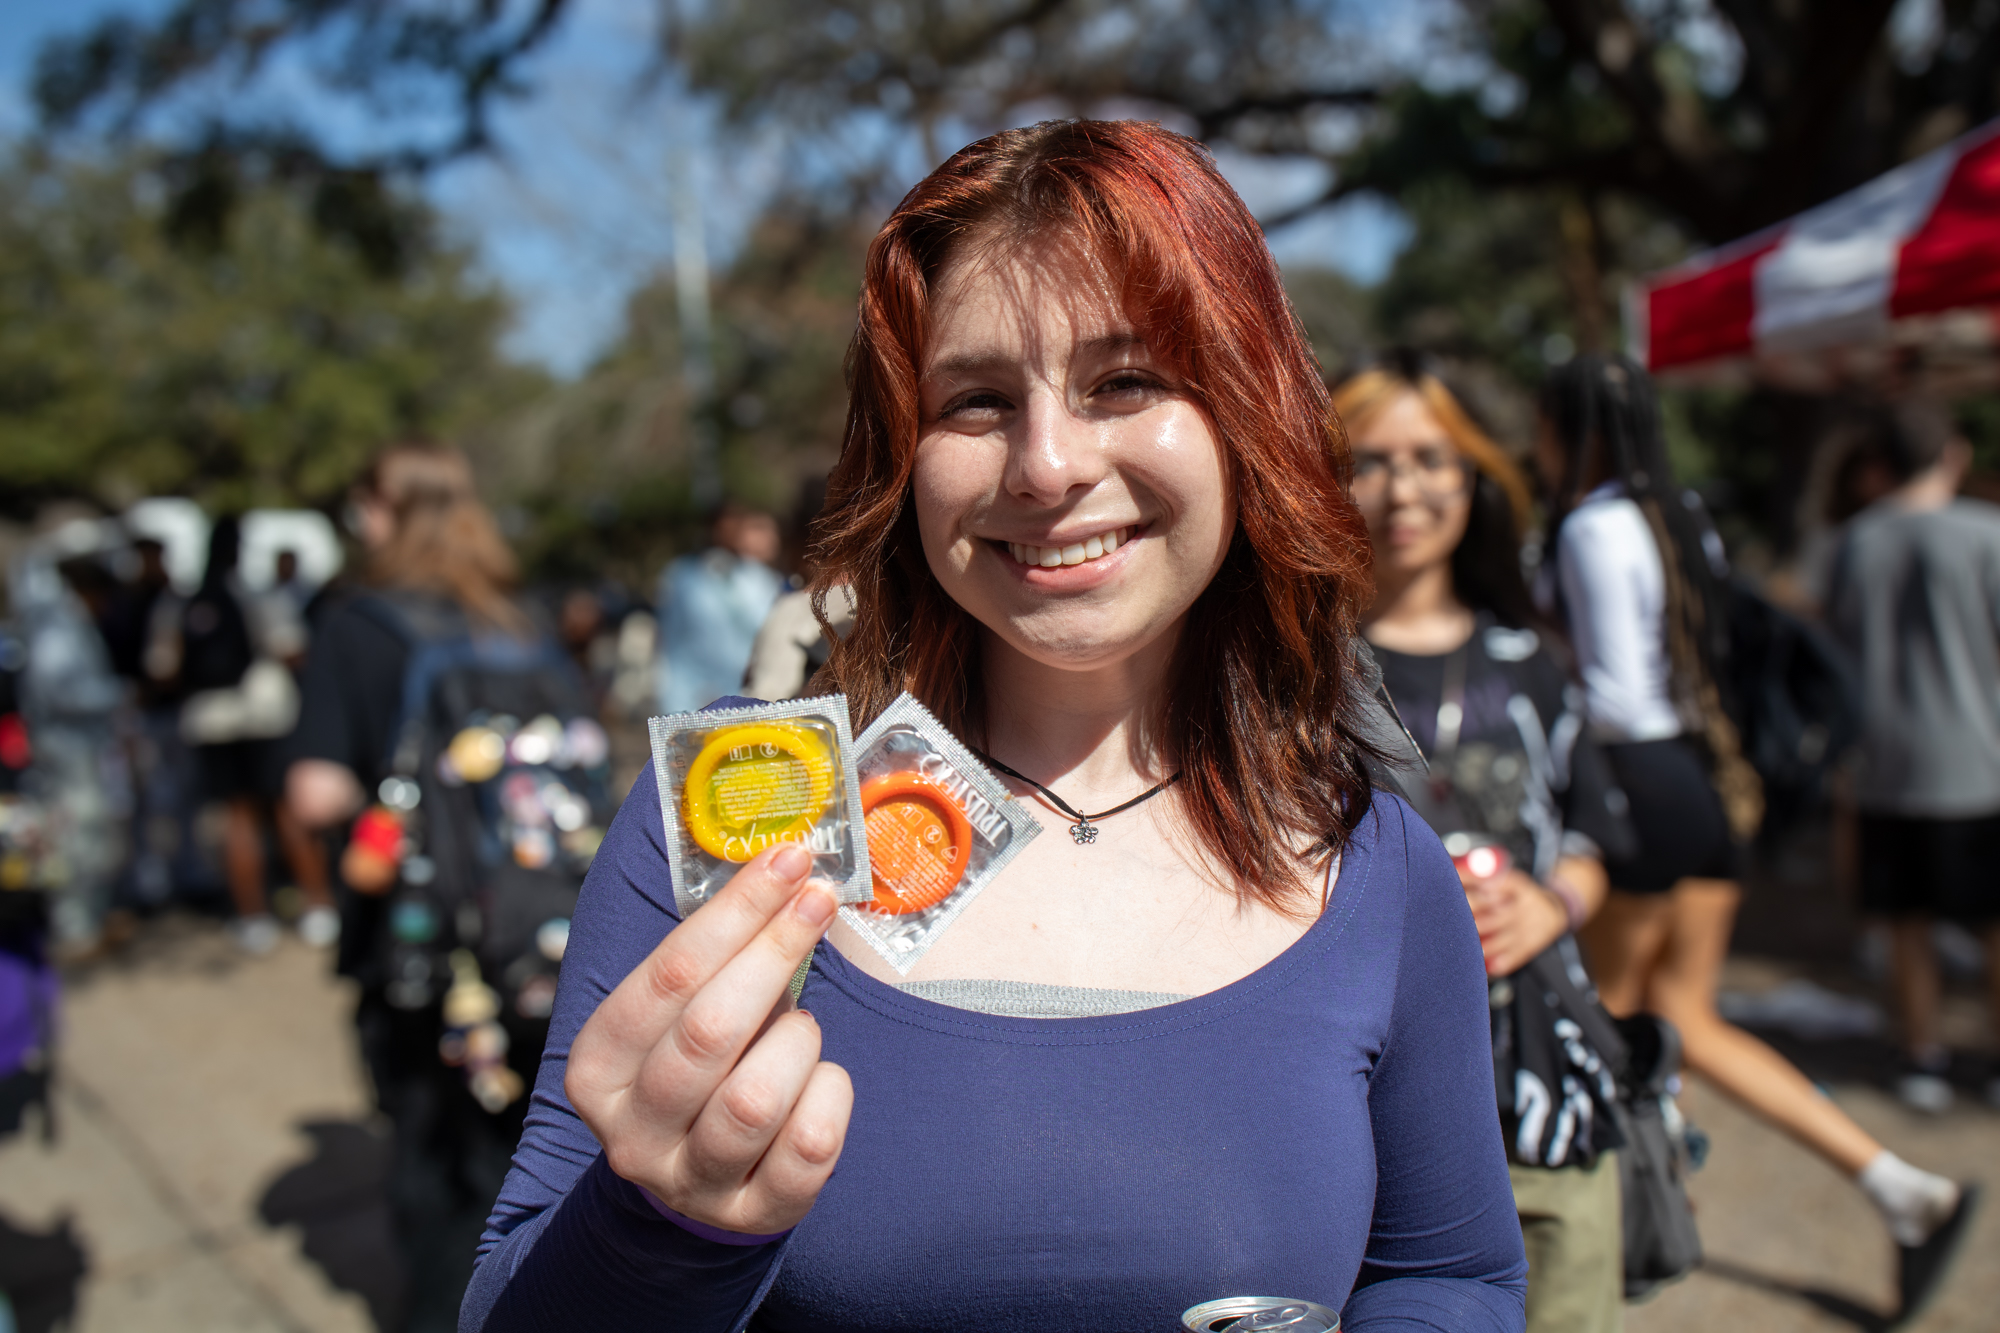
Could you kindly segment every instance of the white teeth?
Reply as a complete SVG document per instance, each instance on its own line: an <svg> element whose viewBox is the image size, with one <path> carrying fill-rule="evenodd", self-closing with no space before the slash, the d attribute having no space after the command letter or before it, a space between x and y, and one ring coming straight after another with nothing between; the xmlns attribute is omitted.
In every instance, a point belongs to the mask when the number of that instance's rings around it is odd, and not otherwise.
<svg viewBox="0 0 2000 1333"><path fill-rule="evenodd" d="M1129 529L1117 529L1090 537L1082 542L1060 547L1044 547L1023 543L1008 543L1008 549L1016 561L1025 565L1049 568L1079 564L1100 558L1117 550L1127 538Z"/></svg>

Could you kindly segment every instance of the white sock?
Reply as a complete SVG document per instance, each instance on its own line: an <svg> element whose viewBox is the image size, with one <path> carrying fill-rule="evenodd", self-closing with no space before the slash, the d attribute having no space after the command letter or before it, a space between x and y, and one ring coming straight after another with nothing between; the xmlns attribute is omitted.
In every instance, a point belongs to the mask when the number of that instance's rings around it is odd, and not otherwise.
<svg viewBox="0 0 2000 1333"><path fill-rule="evenodd" d="M1878 1208L1898 1245L1913 1246L1922 1244L1949 1217L1959 1201L1959 1187L1949 1179L1913 1166L1885 1148L1862 1169L1856 1182Z"/></svg>

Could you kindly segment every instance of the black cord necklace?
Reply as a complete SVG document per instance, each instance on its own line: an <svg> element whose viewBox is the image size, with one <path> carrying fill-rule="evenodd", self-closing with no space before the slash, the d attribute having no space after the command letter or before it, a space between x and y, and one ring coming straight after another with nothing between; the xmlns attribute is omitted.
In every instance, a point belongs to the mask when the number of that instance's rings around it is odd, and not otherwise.
<svg viewBox="0 0 2000 1333"><path fill-rule="evenodd" d="M980 751L974 750L974 754L994 769L1028 784L1039 792L1058 809L1075 821L1068 829L1077 845L1093 844L1098 835L1097 821L1132 808L1148 800L1176 782L1182 774L1177 773L1138 796L1124 803L1093 815L1081 812L1048 788Z"/></svg>

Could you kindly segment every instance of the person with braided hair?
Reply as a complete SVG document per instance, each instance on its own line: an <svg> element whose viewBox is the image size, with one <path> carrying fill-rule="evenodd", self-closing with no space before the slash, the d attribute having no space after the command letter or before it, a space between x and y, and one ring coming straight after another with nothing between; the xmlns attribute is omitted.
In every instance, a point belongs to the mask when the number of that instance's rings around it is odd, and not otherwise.
<svg viewBox="0 0 2000 1333"><path fill-rule="evenodd" d="M1714 1000L1737 908L1740 849L1762 819L1761 793L1717 685L1728 654L1724 552L1696 496L1675 486L1665 452L1652 385L1642 369L1626 357L1584 355L1553 370L1543 389L1536 459L1552 501L1542 592L1569 632L1584 690L1589 733L1604 746L1629 805L1638 853L1606 861L1611 892L1581 934L1603 1003L1614 1015L1653 1011L1680 1029L1686 1066L1854 1179L1880 1211L1899 1248L1902 1319L1912 1318L1935 1290L1971 1212L1976 1190L1909 1164L1872 1138L1777 1051L1719 1017Z"/></svg>

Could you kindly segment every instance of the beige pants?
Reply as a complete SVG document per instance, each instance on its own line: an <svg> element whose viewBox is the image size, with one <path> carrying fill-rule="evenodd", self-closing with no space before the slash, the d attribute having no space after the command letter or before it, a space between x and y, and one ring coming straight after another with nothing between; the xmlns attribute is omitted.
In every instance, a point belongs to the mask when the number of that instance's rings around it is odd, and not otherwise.
<svg viewBox="0 0 2000 1333"><path fill-rule="evenodd" d="M1618 1166L1615 1153L1602 1153L1592 1167L1539 1168L1510 1165L1510 1176L1528 1259L1527 1333L1622 1333L1622 1228Z"/></svg>

